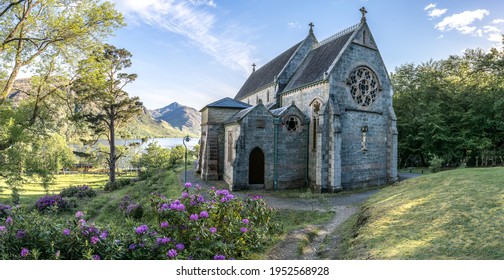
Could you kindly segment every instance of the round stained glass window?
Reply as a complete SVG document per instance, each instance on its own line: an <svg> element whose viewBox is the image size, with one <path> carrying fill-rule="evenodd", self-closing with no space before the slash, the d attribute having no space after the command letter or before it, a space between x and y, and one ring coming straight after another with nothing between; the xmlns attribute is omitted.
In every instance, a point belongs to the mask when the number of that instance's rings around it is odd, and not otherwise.
<svg viewBox="0 0 504 280"><path fill-rule="evenodd" d="M299 130L300 124L300 122L298 118L294 116L292 116L287 120L286 125L288 131L295 131Z"/></svg>
<svg viewBox="0 0 504 280"><path fill-rule="evenodd" d="M360 106L368 106L372 104L376 99L378 92L378 81L376 75L369 69L365 67L359 67L354 70L350 75L350 91L353 98Z"/></svg>

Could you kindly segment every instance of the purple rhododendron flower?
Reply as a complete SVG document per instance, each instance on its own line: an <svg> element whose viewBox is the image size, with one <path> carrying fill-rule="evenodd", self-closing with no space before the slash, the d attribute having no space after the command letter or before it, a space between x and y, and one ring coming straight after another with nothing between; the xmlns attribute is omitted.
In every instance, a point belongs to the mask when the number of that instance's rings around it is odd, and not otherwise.
<svg viewBox="0 0 504 280"><path fill-rule="evenodd" d="M184 250L185 246L183 245L185 244L180 243L176 244L176 246L175 246L178 251L180 251Z"/></svg>
<svg viewBox="0 0 504 280"><path fill-rule="evenodd" d="M203 203L205 202L205 200L203 196L202 195L198 195L197 200L198 202Z"/></svg>
<svg viewBox="0 0 504 280"><path fill-rule="evenodd" d="M9 216L9 217L6 218L5 224L8 225L12 225L13 223L13 218Z"/></svg>
<svg viewBox="0 0 504 280"><path fill-rule="evenodd" d="M134 244L130 244L128 248L131 250L135 250L136 249L136 245Z"/></svg>
<svg viewBox="0 0 504 280"><path fill-rule="evenodd" d="M243 227L239 230L243 233L245 233L249 230L247 228Z"/></svg>
<svg viewBox="0 0 504 280"><path fill-rule="evenodd" d="M167 252L167 256L170 258L175 258L178 254L176 250L172 249L171 249Z"/></svg>
<svg viewBox="0 0 504 280"><path fill-rule="evenodd" d="M241 221L245 224L249 224L249 220L245 218Z"/></svg>
<svg viewBox="0 0 504 280"><path fill-rule="evenodd" d="M145 225L142 225L136 228L135 231L138 234L142 234L148 231L148 226L144 224Z"/></svg>
<svg viewBox="0 0 504 280"><path fill-rule="evenodd" d="M183 198L188 198L189 197L189 193L185 192L183 192L181 196Z"/></svg>
<svg viewBox="0 0 504 280"><path fill-rule="evenodd" d="M66 228L63 230L63 234L67 236L70 235L70 229Z"/></svg>
<svg viewBox="0 0 504 280"><path fill-rule="evenodd" d="M86 225L86 221L83 219L81 219L77 222L82 226Z"/></svg>
<svg viewBox="0 0 504 280"><path fill-rule="evenodd" d="M167 228L169 225L170 224L166 221L162 222L161 221L160 227L163 228Z"/></svg>
<svg viewBox="0 0 504 280"><path fill-rule="evenodd" d="M75 218L80 218L84 216L83 212L79 211L78 210L75 214Z"/></svg>
<svg viewBox="0 0 504 280"><path fill-rule="evenodd" d="M96 254L92 256L92 259L95 260L101 260L101 259L100 255Z"/></svg>
<svg viewBox="0 0 504 280"><path fill-rule="evenodd" d="M163 245L168 243L172 240L170 238L164 237L162 238L157 238L156 243L159 245Z"/></svg>
<svg viewBox="0 0 504 280"><path fill-rule="evenodd" d="M92 236L90 240L93 245L99 242L99 240L100 240L98 236Z"/></svg>
<svg viewBox="0 0 504 280"><path fill-rule="evenodd" d="M212 232L212 234L217 232L217 229L215 227L211 227L209 230L211 234Z"/></svg>
<svg viewBox="0 0 504 280"><path fill-rule="evenodd" d="M22 248L21 252L20 253L21 257L27 257L30 253L29 249L25 248Z"/></svg>
<svg viewBox="0 0 504 280"><path fill-rule="evenodd" d="M191 220L195 221L199 219L198 215L196 214L191 214L190 216L190 220Z"/></svg>
<svg viewBox="0 0 504 280"><path fill-rule="evenodd" d="M186 182L184 186L187 188L191 188L192 187L192 183L188 182Z"/></svg>
<svg viewBox="0 0 504 280"><path fill-rule="evenodd" d="M214 260L224 260L227 258L223 255L215 255L214 258Z"/></svg>
<svg viewBox="0 0 504 280"><path fill-rule="evenodd" d="M15 237L19 239L21 239L25 237L26 235L26 231L24 230L18 230L16 233Z"/></svg>
<svg viewBox="0 0 504 280"><path fill-rule="evenodd" d="M106 239L108 236L108 231L104 230L106 231L104 231L100 234L100 238L102 239Z"/></svg>
<svg viewBox="0 0 504 280"><path fill-rule="evenodd" d="M203 218L208 218L209 216L208 212L206 211L201 211L200 213L200 217Z"/></svg>
<svg viewBox="0 0 504 280"><path fill-rule="evenodd" d="M4 226L0 226L0 233L1 233L5 231L6 231L6 227Z"/></svg>

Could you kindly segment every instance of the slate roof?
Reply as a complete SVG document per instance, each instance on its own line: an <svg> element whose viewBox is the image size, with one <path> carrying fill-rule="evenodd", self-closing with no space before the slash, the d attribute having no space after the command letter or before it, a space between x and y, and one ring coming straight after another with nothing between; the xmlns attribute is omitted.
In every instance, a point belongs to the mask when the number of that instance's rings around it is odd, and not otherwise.
<svg viewBox="0 0 504 280"><path fill-rule="evenodd" d="M283 91L287 91L324 79L324 74L330 67L342 50L353 33L354 32L349 32L326 42L322 42L307 55L307 56L287 85Z"/></svg>
<svg viewBox="0 0 504 280"><path fill-rule="evenodd" d="M280 73L289 60L293 55L301 43L301 42L295 45L272 60L263 66L252 73L243 85L235 97L236 100L239 100L247 96L251 93L257 90L266 85L274 82L274 77L280 74Z"/></svg>
<svg viewBox="0 0 504 280"><path fill-rule="evenodd" d="M244 109L250 107L250 105L246 103L227 97L225 98L224 98L214 102L207 105L202 109L201 108L200 112L204 109L208 107L217 108L231 108Z"/></svg>

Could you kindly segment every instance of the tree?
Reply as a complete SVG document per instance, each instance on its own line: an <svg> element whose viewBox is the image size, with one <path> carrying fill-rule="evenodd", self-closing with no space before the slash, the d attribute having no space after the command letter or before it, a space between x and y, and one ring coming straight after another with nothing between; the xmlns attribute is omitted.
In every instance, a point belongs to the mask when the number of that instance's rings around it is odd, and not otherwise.
<svg viewBox="0 0 504 280"><path fill-rule="evenodd" d="M159 146L157 142L153 142L148 144L148 145L144 152L137 158L131 161L134 166L140 169L142 174L148 176L162 170L166 170L171 167L170 156L170 149Z"/></svg>
<svg viewBox="0 0 504 280"><path fill-rule="evenodd" d="M109 144L109 156L107 162L109 169L109 178L111 183L115 182L116 161L122 156L121 152L117 153L115 141L117 129L126 124L128 120L137 115L142 111L143 107L138 97L129 97L127 92L123 90L125 86L132 82L137 78L137 74L128 74L120 71L131 66L131 53L124 49L119 49L110 45L104 45L102 50L93 52L87 59L80 61L77 78L74 84L73 88L78 97L77 110L76 119L84 120L95 133L95 141L101 136L106 136Z"/></svg>
<svg viewBox="0 0 504 280"><path fill-rule="evenodd" d="M3 60L10 63L3 72L8 77L0 88L0 104L4 101L12 89L15 80L22 67L28 66L34 62L43 54L55 55L70 63L77 57L88 52L98 45L100 41L112 33L114 29L124 25L122 15L114 9L113 3L95 0L12 0L0 2L0 55Z"/></svg>

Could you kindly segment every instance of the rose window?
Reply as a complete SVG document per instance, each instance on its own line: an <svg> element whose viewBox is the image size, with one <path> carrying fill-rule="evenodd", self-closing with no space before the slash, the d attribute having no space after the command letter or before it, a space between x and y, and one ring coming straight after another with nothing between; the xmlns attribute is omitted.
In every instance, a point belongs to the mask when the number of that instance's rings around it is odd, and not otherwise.
<svg viewBox="0 0 504 280"><path fill-rule="evenodd" d="M286 126L288 131L296 131L298 130L300 126L300 122L298 118L294 116L291 116L286 122Z"/></svg>
<svg viewBox="0 0 504 280"><path fill-rule="evenodd" d="M363 67L359 67L351 73L349 81L350 85L350 91L354 100L361 106L368 106L372 104L376 99L378 91L378 81L374 73L370 69Z"/></svg>

